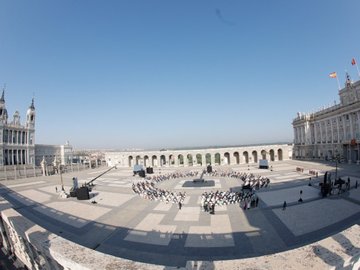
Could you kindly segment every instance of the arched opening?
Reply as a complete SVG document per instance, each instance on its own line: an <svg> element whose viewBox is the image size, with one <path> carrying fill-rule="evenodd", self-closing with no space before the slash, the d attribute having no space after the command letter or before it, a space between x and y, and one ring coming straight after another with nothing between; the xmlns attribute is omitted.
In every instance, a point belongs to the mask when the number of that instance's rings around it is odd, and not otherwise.
<svg viewBox="0 0 360 270"><path fill-rule="evenodd" d="M166 160L165 155L161 155L160 158L160 166L165 166L166 164Z"/></svg>
<svg viewBox="0 0 360 270"><path fill-rule="evenodd" d="M188 154L187 157L188 166L193 166L193 158L191 154Z"/></svg>
<svg viewBox="0 0 360 270"><path fill-rule="evenodd" d="M180 165L184 165L184 159L182 154L179 154L178 157L178 164Z"/></svg>
<svg viewBox="0 0 360 270"><path fill-rule="evenodd" d="M235 160L235 164L239 164L240 162L239 153L238 152L234 152L233 155Z"/></svg>
<svg viewBox="0 0 360 270"><path fill-rule="evenodd" d="M137 156L136 156L135 160L135 164L138 165L140 164L141 158L139 155Z"/></svg>
<svg viewBox="0 0 360 270"><path fill-rule="evenodd" d="M128 166L131 167L133 166L133 158L134 157L130 156L128 158Z"/></svg>
<svg viewBox="0 0 360 270"><path fill-rule="evenodd" d="M216 153L215 156L215 164L220 165L221 165L221 157L219 153Z"/></svg>
<svg viewBox="0 0 360 270"><path fill-rule="evenodd" d="M254 150L252 153L253 162L256 163L258 162L258 156L257 151Z"/></svg>
<svg viewBox="0 0 360 270"><path fill-rule="evenodd" d="M223 162L227 165L230 165L230 155L227 151L225 154L224 152L224 161L226 162Z"/></svg>
<svg viewBox="0 0 360 270"><path fill-rule="evenodd" d="M157 167L158 166L157 157L158 156L154 155L152 157L152 165L153 167Z"/></svg>
<svg viewBox="0 0 360 270"><path fill-rule="evenodd" d="M144 157L144 166L147 167L149 166L149 158L146 154Z"/></svg>
<svg viewBox="0 0 360 270"><path fill-rule="evenodd" d="M170 155L169 157L169 161L170 165L174 165L175 163L175 159L174 155Z"/></svg>
<svg viewBox="0 0 360 270"><path fill-rule="evenodd" d="M261 154L262 159L267 159L266 156L266 152L267 151L263 150L262 149Z"/></svg>
<svg viewBox="0 0 360 270"><path fill-rule="evenodd" d="M206 161L206 164L204 165L211 165L211 154L209 153L207 153L205 157Z"/></svg>
<svg viewBox="0 0 360 270"><path fill-rule="evenodd" d="M278 149L278 159L279 161L283 160L283 153L282 149Z"/></svg>
<svg viewBox="0 0 360 270"><path fill-rule="evenodd" d="M275 161L275 156L274 151L272 148L269 153L270 155L270 159L271 161Z"/></svg>
<svg viewBox="0 0 360 270"><path fill-rule="evenodd" d="M247 151L245 151L244 153L243 151L243 156L246 164L250 163L249 162L249 155Z"/></svg>
<svg viewBox="0 0 360 270"><path fill-rule="evenodd" d="M200 166L204 165L202 163L202 155L200 154L196 154L196 163L200 165Z"/></svg>

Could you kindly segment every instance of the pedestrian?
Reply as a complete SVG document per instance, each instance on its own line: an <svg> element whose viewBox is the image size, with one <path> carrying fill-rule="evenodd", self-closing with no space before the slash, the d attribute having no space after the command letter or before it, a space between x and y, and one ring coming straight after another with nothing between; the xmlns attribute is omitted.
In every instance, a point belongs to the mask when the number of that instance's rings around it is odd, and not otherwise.
<svg viewBox="0 0 360 270"><path fill-rule="evenodd" d="M303 191L301 189L300 191L300 197L298 201L299 202L303 202L302 195Z"/></svg>
<svg viewBox="0 0 360 270"><path fill-rule="evenodd" d="M309 178L309 182L308 186L312 186L311 181L311 177Z"/></svg>
<svg viewBox="0 0 360 270"><path fill-rule="evenodd" d="M350 177L348 177L347 182L347 189L350 190Z"/></svg>
<svg viewBox="0 0 360 270"><path fill-rule="evenodd" d="M182 206L182 205L181 201L178 202L179 210L181 210Z"/></svg>
<svg viewBox="0 0 360 270"><path fill-rule="evenodd" d="M57 186L56 188L55 186L56 194L58 191Z"/></svg>
<svg viewBox="0 0 360 270"><path fill-rule="evenodd" d="M257 196L255 203L255 207L258 207L259 199Z"/></svg>
<svg viewBox="0 0 360 270"><path fill-rule="evenodd" d="M286 210L287 203L285 202L287 201L284 201L282 210Z"/></svg>

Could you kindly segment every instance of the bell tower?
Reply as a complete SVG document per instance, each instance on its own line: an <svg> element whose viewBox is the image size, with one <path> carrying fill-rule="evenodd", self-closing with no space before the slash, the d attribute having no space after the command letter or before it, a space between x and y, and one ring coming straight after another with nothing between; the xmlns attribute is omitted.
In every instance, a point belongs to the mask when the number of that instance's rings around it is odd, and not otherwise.
<svg viewBox="0 0 360 270"><path fill-rule="evenodd" d="M0 100L0 123L3 124L7 124L8 116L7 110L5 104L5 97L4 99L5 91L5 86L4 86Z"/></svg>
<svg viewBox="0 0 360 270"><path fill-rule="evenodd" d="M34 99L33 97L32 102L30 106L27 111L27 115L26 126L31 129L34 129L35 127L35 114L36 116L35 112Z"/></svg>

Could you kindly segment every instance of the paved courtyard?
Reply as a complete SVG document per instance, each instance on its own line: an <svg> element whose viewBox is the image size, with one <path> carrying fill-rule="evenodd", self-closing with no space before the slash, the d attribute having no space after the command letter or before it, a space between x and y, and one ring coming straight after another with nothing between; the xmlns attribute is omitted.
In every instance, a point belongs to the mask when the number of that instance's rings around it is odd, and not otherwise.
<svg viewBox="0 0 360 270"><path fill-rule="evenodd" d="M240 166L228 167L215 167L215 169L249 172L269 177L271 182L268 187L260 189L257 193L260 200L258 207L244 210L238 205L217 206L215 216L201 210L200 197L203 191L235 189L242 185L242 181L234 178L210 177L205 179L214 181L214 187L183 187L183 184L192 178L183 178L164 181L158 184L160 188L177 191L186 191L187 197L181 210L174 204L144 199L133 193L131 187L133 182L142 180L137 176L133 177L130 169L119 169L113 170L96 180L90 200L80 201L75 198L61 199L56 189L60 190L60 176L53 176L0 182L1 209L11 206L23 215L43 227L72 241L101 252L137 261L172 266L185 266L187 260L200 261L226 260L258 256L282 251L308 244L336 233L354 224L360 224L360 165L340 165L337 175L351 179L351 189L339 195L335 194L321 199L319 184L325 171L335 171L334 164L295 161L272 162L273 170L261 170L255 167ZM80 183L87 182L103 172L108 168L101 168L72 174L63 175L66 192L71 188L73 176L77 176ZM178 170L201 170L200 166L199 167L167 168L155 169L155 174L164 174ZM309 168L321 171L319 178L308 175ZM297 166L305 167L304 173L295 172ZM286 210L281 209L284 201L288 202ZM301 190L303 202L298 202ZM310 176L312 185L308 186ZM354 188L357 180L359 187Z"/></svg>

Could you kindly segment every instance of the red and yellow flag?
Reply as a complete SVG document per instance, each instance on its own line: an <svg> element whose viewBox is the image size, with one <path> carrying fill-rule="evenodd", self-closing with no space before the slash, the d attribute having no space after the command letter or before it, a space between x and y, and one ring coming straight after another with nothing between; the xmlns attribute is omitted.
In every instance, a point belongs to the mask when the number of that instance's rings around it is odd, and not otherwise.
<svg viewBox="0 0 360 270"><path fill-rule="evenodd" d="M329 74L329 77L332 78L336 78L337 77L337 73L335 72L333 72Z"/></svg>

